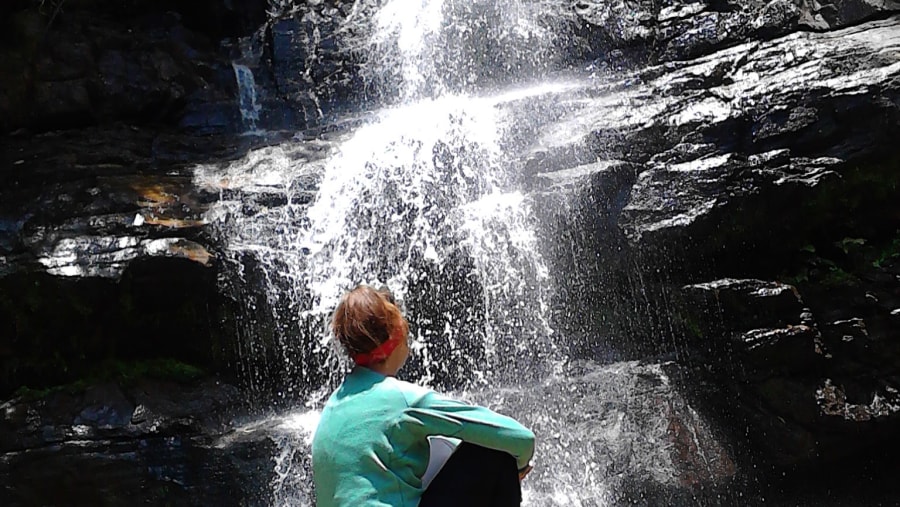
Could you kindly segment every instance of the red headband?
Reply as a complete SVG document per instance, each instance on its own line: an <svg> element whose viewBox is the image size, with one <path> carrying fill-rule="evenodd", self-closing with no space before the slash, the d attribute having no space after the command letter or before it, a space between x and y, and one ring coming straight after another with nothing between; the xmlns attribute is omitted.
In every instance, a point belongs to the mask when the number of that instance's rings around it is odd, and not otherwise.
<svg viewBox="0 0 900 507"><path fill-rule="evenodd" d="M352 358L357 365L362 366L367 366L387 359L400 343L400 337L395 335L384 342L371 351L366 353L361 353L353 355Z"/></svg>

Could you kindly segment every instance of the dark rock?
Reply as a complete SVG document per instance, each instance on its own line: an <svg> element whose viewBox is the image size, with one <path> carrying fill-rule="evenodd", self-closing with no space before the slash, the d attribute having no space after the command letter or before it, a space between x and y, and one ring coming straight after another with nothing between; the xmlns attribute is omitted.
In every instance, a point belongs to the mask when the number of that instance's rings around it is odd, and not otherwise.
<svg viewBox="0 0 900 507"><path fill-rule="evenodd" d="M805 309L799 295L794 287L780 283L751 280L724 279L713 282L683 287L690 302L687 307L701 315L707 311L713 311L717 315L699 319L706 325L721 326L722 331L731 332L746 330L750 327L768 328L783 327L793 324L800 324ZM701 330L697 330L702 334L706 334Z"/></svg>
<svg viewBox="0 0 900 507"><path fill-rule="evenodd" d="M705 339L731 337L731 347L707 350L706 360L718 382L742 402L723 410L752 425L759 434L751 438L753 447L770 463L785 466L816 459L833 462L877 446L880 440L893 438L896 415L900 408L895 379L866 364L876 364L871 357L865 358L856 342L869 339L861 318L838 321L821 328L843 334L839 342L830 341L821 334L810 309L804 307L795 288L776 283L742 280L726 280L686 287L688 300L683 309L691 315L689 327ZM855 440L856 449L847 449L846 439L863 431L869 432L869 438ZM840 384L835 384L834 376L840 376ZM702 312L712 312L716 317Z"/></svg>
<svg viewBox="0 0 900 507"><path fill-rule="evenodd" d="M287 123L302 124L312 127L334 118L339 112L348 112L352 106L358 103L362 85L358 76L360 63L356 55L338 42L341 25L347 14L324 3L302 5L297 12L283 14L267 27L265 53L270 59L270 71L274 78L275 93L284 106L265 108L269 111L297 111L298 118L284 118Z"/></svg>
<svg viewBox="0 0 900 507"><path fill-rule="evenodd" d="M90 425L102 430L126 427L130 423L135 407L115 384L106 384L92 387L85 392L83 402L87 406L78 413L73 422L74 425Z"/></svg>
<svg viewBox="0 0 900 507"><path fill-rule="evenodd" d="M86 80L81 80L51 82L41 83L36 86L34 92L34 114L44 118L49 122L65 125L76 125L85 119L90 119L93 110Z"/></svg>
<svg viewBox="0 0 900 507"><path fill-rule="evenodd" d="M228 175L208 171L209 177L199 176L192 165L202 161L231 160L255 145L282 143L294 133L273 133L266 136L192 135L119 126L11 137L3 140L0 203L0 377L0 393L10 393L22 385L40 388L75 381L89 374L93 366L111 357L126 359L156 358L163 351L164 355L220 372L235 351L223 336L212 332L221 301L216 282L221 261L205 214L213 201L245 198L231 195L242 190ZM320 162L331 150L326 141L315 140L280 150L289 154L287 160ZM318 180L315 172L309 181L298 181L293 193L295 203L309 203ZM278 204L280 198L268 187L258 196L245 199L262 207ZM57 354L42 354L49 347Z"/></svg>
<svg viewBox="0 0 900 507"><path fill-rule="evenodd" d="M796 375L814 374L821 369L827 351L822 344L819 330L794 287L778 283L755 280L720 280L715 282L684 287L683 315L689 332L693 333L700 349L708 352L713 362L722 361L721 365L730 376L736 368L742 378L752 377L757 378L788 373ZM726 344L714 343L723 339L728 340Z"/></svg>
<svg viewBox="0 0 900 507"><path fill-rule="evenodd" d="M619 0L612 2L599 2L584 0L575 3L575 11L581 19L591 27L595 37L590 43L631 50L639 53L633 58L667 61L687 59L739 44L749 39L767 39L802 30L826 31L851 26L878 16L883 16L900 11L900 4L891 0L878 0L871 2L852 0L839 0L832 3L775 1L769 2L755 0L738 2L688 1L662 2L651 0Z"/></svg>
<svg viewBox="0 0 900 507"><path fill-rule="evenodd" d="M215 273L193 262L184 260L140 260L127 267L120 280L58 276L21 273L7 275L0 281L0 393L6 395L25 385L37 390L89 378L111 357L129 360L170 357L214 371L224 370L231 349L217 343L218 335L211 332L210 321L216 313Z"/></svg>
<svg viewBox="0 0 900 507"><path fill-rule="evenodd" d="M213 102L202 100L191 100L183 112L177 127L202 134L241 131L243 127L237 128L241 123L241 115L238 105L232 100Z"/></svg>
<svg viewBox="0 0 900 507"><path fill-rule="evenodd" d="M891 210L896 179L890 141L900 122L900 101L895 58L874 55L895 54L898 18L890 18L827 34L798 34L766 42L751 42L688 62L669 63L636 74L637 83L628 79L598 87L592 99L573 97L573 111L565 120L572 134L562 142L550 139L527 163L541 165L544 159L556 164L557 170L599 160L619 160L643 166L632 192L617 221L646 262L665 266L673 262L672 251L688 251L695 264L681 266L683 274L710 269L740 277L766 272L765 262L786 251L797 252L809 238L866 230L877 236L892 233L900 222ZM869 195L864 201L841 196ZM874 121L880 126L873 132L869 127ZM859 99L871 90L872 99Z"/></svg>
<svg viewBox="0 0 900 507"><path fill-rule="evenodd" d="M165 436L191 438L196 436L211 437L225 433L233 427L233 420L243 414L244 402L237 388L215 379L187 380L180 381L150 377L129 380L128 385L110 381L92 385L81 389L73 385L44 394L28 394L13 398L4 403L5 414L0 424L4 431L0 444L3 453L20 452L42 447L50 443L65 443L72 440L100 440L113 438L135 440Z"/></svg>
<svg viewBox="0 0 900 507"><path fill-rule="evenodd" d="M38 503L52 505L128 503L138 498L189 506L197 502L224 505L237 504L264 505L272 469L269 463L274 451L271 441L264 437L237 439L225 437L236 428L234 418L243 416L242 404L235 388L213 380L184 384L144 379L126 390L110 383L93 386L84 391L58 392L37 400L13 399L4 403L0 424L0 473L5 505L22 506ZM131 400L140 400L136 409Z"/></svg>
<svg viewBox="0 0 900 507"><path fill-rule="evenodd" d="M66 2L66 7L47 12L40 6L18 5L14 15L4 22L5 28L18 35L3 50L0 102L4 131L25 127L38 131L103 124L119 120L140 123L179 125L185 105L202 110L206 100L214 104L226 97L234 103L235 96L233 75L225 84L216 79L215 68L230 67L231 59L217 50L221 38L251 34L265 19L265 1L225 2L210 0L198 11L199 4L188 7L171 3L135 2L130 10L107 3ZM197 119L184 122L189 128L197 124Z"/></svg>

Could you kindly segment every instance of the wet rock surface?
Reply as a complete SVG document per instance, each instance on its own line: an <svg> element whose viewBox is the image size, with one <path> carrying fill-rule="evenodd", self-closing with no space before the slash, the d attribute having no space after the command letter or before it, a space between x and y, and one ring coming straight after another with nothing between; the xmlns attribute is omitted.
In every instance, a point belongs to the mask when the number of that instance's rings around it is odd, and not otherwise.
<svg viewBox="0 0 900 507"><path fill-rule="evenodd" d="M537 445L538 464L526 485L526 496L536 505L556 496L573 495L578 484L603 484L609 496L595 499L599 504L626 505L636 501L657 504L681 505L693 496L723 494L725 486L734 484L737 472L736 458L715 429L701 418L692 401L684 395L694 389L679 366L673 362L655 363L632 361L601 365L588 361L576 361L569 365L564 379L552 379L528 389L490 391L476 400L505 413L522 414L522 420L541 437ZM555 406L553 410L532 412L529 407Z"/></svg>
<svg viewBox="0 0 900 507"><path fill-rule="evenodd" d="M878 454L878 446L896 442L897 342L893 311L900 284L897 274L898 188L896 136L900 127L900 19L895 16L819 33L806 32L735 45L719 40L714 47L732 46L693 59L666 63L602 85L571 101L573 114L545 130L540 146L525 162L537 176L536 202L570 203L547 211L544 220L563 229L567 242L549 255L576 275L568 279L559 326L578 339L574 350L590 357L622 358L667 353L707 371L712 383L726 387L729 403L713 408L733 427L747 428L734 441L746 441L763 469L831 465ZM869 14L855 13L855 21L834 19L816 31L864 20ZM584 132L580 142L572 142L571 131ZM580 277L581 269L601 275ZM640 37L658 37L652 29ZM601 329L595 336L583 330ZM589 308L604 309L591 316Z"/></svg>
<svg viewBox="0 0 900 507"><path fill-rule="evenodd" d="M243 441L224 439L245 415L243 397L237 388L212 379L198 380L186 383L144 378L128 385L110 382L79 389L57 391L36 399L27 396L14 398L0 405L0 489L6 506L45 505L123 505L133 503L137 497L145 502L172 505L263 505L267 496L264 488L271 474L271 444L265 440Z"/></svg>
<svg viewBox="0 0 900 507"><path fill-rule="evenodd" d="M652 247L652 236L687 230L684 226L709 221L709 234L716 233L715 210L737 206L762 192L773 202L795 202L812 188L828 188L833 178L852 180L860 170L873 180L892 165L891 139L898 125L897 47L898 19L893 18L827 34L796 34L772 41L746 44L691 61L663 65L595 89L596 98L586 97L572 104L584 112L574 114L557 128L584 132L582 145L557 145L551 132L545 134L545 148L528 163L555 166L600 157L644 165L619 222L629 238ZM720 243L733 243L740 238L718 238ZM799 213L784 218L802 220L808 217ZM679 239L668 237L662 240L670 244Z"/></svg>
<svg viewBox="0 0 900 507"><path fill-rule="evenodd" d="M687 1L663 2L652 0L631 0L608 2L581 0L574 4L575 11L586 24L586 28L594 37L591 41L607 50L611 46L625 57L619 60L627 65L629 61L669 61L689 59L744 42L748 39L764 40L799 31L828 31L842 28L900 11L900 4L891 0L877 0L869 2L845 1L826 2L810 1L791 2L787 1Z"/></svg>

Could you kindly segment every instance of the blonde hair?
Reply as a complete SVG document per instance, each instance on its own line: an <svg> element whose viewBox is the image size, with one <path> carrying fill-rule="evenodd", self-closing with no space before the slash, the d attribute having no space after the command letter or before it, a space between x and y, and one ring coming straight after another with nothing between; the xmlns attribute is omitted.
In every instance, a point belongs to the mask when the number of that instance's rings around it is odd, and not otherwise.
<svg viewBox="0 0 900 507"><path fill-rule="evenodd" d="M349 355L368 353L386 341L400 329L405 336L408 332L408 323L388 290L377 290L367 285L360 285L344 295L333 315L331 325L334 337L344 348Z"/></svg>

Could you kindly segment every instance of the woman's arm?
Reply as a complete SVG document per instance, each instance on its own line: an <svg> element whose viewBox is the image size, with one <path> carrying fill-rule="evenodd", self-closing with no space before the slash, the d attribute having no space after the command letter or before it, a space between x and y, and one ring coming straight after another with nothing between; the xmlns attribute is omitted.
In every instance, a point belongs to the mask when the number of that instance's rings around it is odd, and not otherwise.
<svg viewBox="0 0 900 507"><path fill-rule="evenodd" d="M409 408L405 410L401 422L404 430L413 432L424 437L435 435L452 437L484 447L504 451L515 457L520 470L526 469L534 453L535 438L534 434L515 420L482 407L466 404L446 397L429 390L424 390L407 397Z"/></svg>

